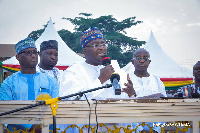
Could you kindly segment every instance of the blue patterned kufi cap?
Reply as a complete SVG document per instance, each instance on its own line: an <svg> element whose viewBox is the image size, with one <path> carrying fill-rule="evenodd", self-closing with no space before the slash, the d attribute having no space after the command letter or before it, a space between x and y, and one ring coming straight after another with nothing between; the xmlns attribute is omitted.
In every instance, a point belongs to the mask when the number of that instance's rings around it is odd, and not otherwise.
<svg viewBox="0 0 200 133"><path fill-rule="evenodd" d="M83 49L87 44L93 40L98 38L103 39L103 35L99 29L95 27L90 27L89 29L84 32L83 33L80 39L80 42Z"/></svg>
<svg viewBox="0 0 200 133"><path fill-rule="evenodd" d="M19 41L15 46L16 53L19 54L20 52L21 51L27 48L33 47L36 48L35 41L34 40L30 38L26 38L26 39Z"/></svg>

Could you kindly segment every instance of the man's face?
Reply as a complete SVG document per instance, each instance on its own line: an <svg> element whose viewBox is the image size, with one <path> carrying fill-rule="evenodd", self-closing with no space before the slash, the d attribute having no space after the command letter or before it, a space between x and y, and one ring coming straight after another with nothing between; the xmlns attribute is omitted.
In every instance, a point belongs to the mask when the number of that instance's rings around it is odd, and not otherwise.
<svg viewBox="0 0 200 133"><path fill-rule="evenodd" d="M199 63L195 64L195 66L193 68L193 76L194 76L196 81L200 82L200 63Z"/></svg>
<svg viewBox="0 0 200 133"><path fill-rule="evenodd" d="M36 48L29 48L22 50L22 52L21 50L17 56L16 54L16 58L19 62L21 67L24 68L35 68L38 62L38 52Z"/></svg>
<svg viewBox="0 0 200 133"><path fill-rule="evenodd" d="M138 71L136 70L140 71L144 71L145 70L146 71L151 61L150 59L149 61L149 54L145 49L141 49L139 50L134 54L134 58L131 60L133 65L135 66L135 70Z"/></svg>
<svg viewBox="0 0 200 133"><path fill-rule="evenodd" d="M44 51L40 52L40 63L41 63L48 68L56 67L54 66L57 64L58 58L58 51L55 49L45 49L47 50L42 50Z"/></svg>
<svg viewBox="0 0 200 133"><path fill-rule="evenodd" d="M105 43L105 40L103 39L96 39L92 41L85 46L86 47L82 49L83 54L85 55L86 61L87 63L95 66L100 65L102 64L102 60L101 62L102 56L103 56L107 54L107 47Z"/></svg>

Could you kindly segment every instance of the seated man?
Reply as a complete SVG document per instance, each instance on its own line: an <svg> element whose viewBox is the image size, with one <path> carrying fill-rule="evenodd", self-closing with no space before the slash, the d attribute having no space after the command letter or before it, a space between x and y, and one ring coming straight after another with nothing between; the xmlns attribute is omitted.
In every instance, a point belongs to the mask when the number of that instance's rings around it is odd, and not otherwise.
<svg viewBox="0 0 200 133"><path fill-rule="evenodd" d="M0 92L0 100L35 100L38 95L43 94L48 94L53 98L58 97L59 91L59 86L56 80L52 77L44 73L37 72L36 70L36 66L38 62L38 55L39 53L36 48L34 40L30 38L26 38L26 39L20 41L15 45L16 53L17 53L16 58L19 62L21 69L19 72L14 73L10 76L5 79L1 85ZM25 125L25 127L29 127L29 129L31 125ZM11 130L12 125L9 125L9 126ZM21 124L20 127L22 127Z"/></svg>
<svg viewBox="0 0 200 133"><path fill-rule="evenodd" d="M131 90L135 90L135 95L136 97L140 97L149 96L149 95L161 93L161 96L166 96L165 86L164 85L160 78L154 75L149 73L147 70L149 65L151 61L149 58L150 58L150 55L148 51L142 48L138 48L133 54L133 58L131 61L135 68L135 71L131 73L129 73L128 80L129 82L124 85L128 87L126 88L124 88L124 92L127 92Z"/></svg>
<svg viewBox="0 0 200 133"><path fill-rule="evenodd" d="M166 97L166 94L165 87L160 78L152 74L147 71L149 65L151 61L149 52L146 49L140 48L133 53L133 58L131 61L135 68L135 71L134 71L127 76L128 78L128 83L125 83L126 88L123 88L123 91L126 92L132 91L132 93L134 89L135 93L132 97L146 97L151 98L151 96L155 97L153 94L160 94L156 97L158 98L160 98L160 96L162 96ZM138 128L138 130L142 130L144 131L148 130L148 126L147 128L141 129ZM136 123L133 123L133 128L140 124ZM158 128L154 127L154 131L155 130L159 131L160 130L159 126ZM152 123L145 123L152 126L154 124Z"/></svg>

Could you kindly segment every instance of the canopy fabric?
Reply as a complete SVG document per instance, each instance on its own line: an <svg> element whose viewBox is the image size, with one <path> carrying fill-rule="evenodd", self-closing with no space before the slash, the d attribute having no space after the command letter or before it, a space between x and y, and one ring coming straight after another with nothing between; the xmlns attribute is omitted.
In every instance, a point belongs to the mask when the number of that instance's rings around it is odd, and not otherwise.
<svg viewBox="0 0 200 133"><path fill-rule="evenodd" d="M188 77L187 76L185 77L163 77L158 75L163 83L164 83L165 87L173 87L182 86L190 84L194 83L193 82L193 78L192 76ZM123 68L121 68L125 70L125 72L129 73L133 73L135 69L133 65L131 64L133 63L129 63L128 65ZM154 73L153 73L148 69L149 72L155 75ZM159 70L160 69L156 70L159 71Z"/></svg>
<svg viewBox="0 0 200 133"><path fill-rule="evenodd" d="M156 40L152 32L149 39L145 45L144 48L147 49L148 52L149 50L151 62L149 66L148 70L155 75L159 76L161 78L191 78L193 77L192 70L189 69L182 66L175 62L172 58L168 56L165 52L160 46Z"/></svg>
<svg viewBox="0 0 200 133"><path fill-rule="evenodd" d="M36 46L39 51L40 49L40 44L44 41L52 40L56 40L58 43L58 60L57 65L60 66L69 66L77 62L79 62L85 60L84 58L79 55L69 48L59 35L57 31L55 29L51 19L50 19L47 26L41 36L37 39L35 43L36 43ZM81 45L80 46L81 48Z"/></svg>
<svg viewBox="0 0 200 133"><path fill-rule="evenodd" d="M6 70L13 72L14 72L20 71L20 65L16 65L6 64L2 64L2 66L0 66Z"/></svg>
<svg viewBox="0 0 200 133"><path fill-rule="evenodd" d="M193 82L193 78L161 78L161 81L164 83L165 87L175 87L184 86L190 84L194 83Z"/></svg>
<svg viewBox="0 0 200 133"><path fill-rule="evenodd" d="M59 35L55 29L51 19L50 19L47 26L41 36L37 39L35 43L38 50L40 50L40 44L44 41L52 40L56 40L58 43L58 61L56 67L61 70L65 70L66 69L71 65L77 62L79 62L85 60L85 59L77 54L69 48ZM20 69L19 63L17 59L16 59L14 55L13 57L11 57L11 58L4 61L3 60L3 65L0 66L4 68L5 69L14 72L19 71ZM38 57L38 61L40 60Z"/></svg>
<svg viewBox="0 0 200 133"><path fill-rule="evenodd" d="M186 68L179 65L164 52L157 42L152 32L149 39L145 45L144 47L150 54L150 58L151 62L148 68L148 72L161 78L162 82L164 83L165 87L174 87L187 85L193 83L193 79L192 70ZM131 62L126 65L126 66L122 68L125 72L129 73L133 73L135 69Z"/></svg>
<svg viewBox="0 0 200 133"><path fill-rule="evenodd" d="M15 72L20 71L21 67L20 69L20 65L4 64L3 64L0 66L6 70L13 72ZM70 66L55 66L60 70L65 70Z"/></svg>

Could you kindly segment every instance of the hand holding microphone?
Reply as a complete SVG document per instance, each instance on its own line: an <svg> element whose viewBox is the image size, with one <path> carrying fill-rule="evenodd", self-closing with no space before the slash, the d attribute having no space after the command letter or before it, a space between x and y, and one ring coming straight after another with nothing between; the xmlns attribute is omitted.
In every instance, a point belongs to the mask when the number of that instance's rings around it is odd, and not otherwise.
<svg viewBox="0 0 200 133"><path fill-rule="evenodd" d="M120 95L121 93L121 87L119 83L118 85L118 83L120 79L120 78L119 74L115 73L113 72L115 72L113 67L112 66L111 64L110 66L111 62L110 57L109 57L106 55L105 54L102 58L102 65L106 66L100 70L100 76L98 77L102 76L103 78L102 82L100 83L103 83L109 79L110 79L115 92L115 95Z"/></svg>
<svg viewBox="0 0 200 133"><path fill-rule="evenodd" d="M109 79L110 79L111 74L115 72L113 67L112 67L110 58L106 55L105 54L102 58L102 65L106 66L100 70L100 72L99 79L102 84Z"/></svg>

